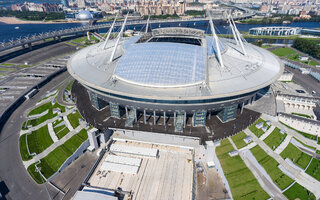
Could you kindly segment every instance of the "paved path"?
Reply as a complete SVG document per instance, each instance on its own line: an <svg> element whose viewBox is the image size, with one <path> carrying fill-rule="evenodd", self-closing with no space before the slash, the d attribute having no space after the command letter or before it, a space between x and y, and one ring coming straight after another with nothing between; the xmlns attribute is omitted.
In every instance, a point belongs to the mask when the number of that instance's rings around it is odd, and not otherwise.
<svg viewBox="0 0 320 200"><path fill-rule="evenodd" d="M65 116L64 114L63 118L65 123L67 127L70 131L73 131L74 129L69 121L66 114Z"/></svg>
<svg viewBox="0 0 320 200"><path fill-rule="evenodd" d="M76 103L71 103L65 102L63 98L65 89L66 89L69 84L73 79L74 81L73 77L69 76L71 77L67 77L69 78L65 80L61 86L59 91L57 95L57 102L62 105L65 106L74 106L75 104Z"/></svg>
<svg viewBox="0 0 320 200"><path fill-rule="evenodd" d="M284 141L282 141L282 142L274 151L275 153L280 154L287 146L290 142L292 137L291 135L287 135Z"/></svg>
<svg viewBox="0 0 320 200"><path fill-rule="evenodd" d="M71 131L57 142L54 143L42 152L33 157L32 159L28 161L24 161L23 164L24 164L26 168L31 164L45 157L46 156L57 147L61 145L69 139L74 135L76 134L85 127L86 123L84 122L83 122L75 129Z"/></svg>
<svg viewBox="0 0 320 200"><path fill-rule="evenodd" d="M271 125L271 127L258 139L263 140L269 136L275 128L275 126Z"/></svg>
<svg viewBox="0 0 320 200"><path fill-rule="evenodd" d="M281 191L273 182L271 178L265 170L258 162L255 158L251 153L250 150L246 150L239 153L240 156L245 163L249 169L254 175L262 187L272 198L276 200L280 200L287 199L281 192Z"/></svg>
<svg viewBox="0 0 320 200"><path fill-rule="evenodd" d="M291 166L278 154L277 154L270 149L263 141L259 140L255 134L253 134L248 128L244 130L245 134L252 136L254 142L256 142L268 155L272 157L280 164L291 174L294 176L296 181L301 185L306 188L310 191L315 195L317 199L320 198L320 192L319 187L320 189L320 182L319 182L314 178L304 172L302 172L296 169Z"/></svg>
<svg viewBox="0 0 320 200"><path fill-rule="evenodd" d="M48 126L48 131L50 135L50 136L52 139L54 143L59 141L59 140L55 133L53 128L53 124L51 123L49 123Z"/></svg>

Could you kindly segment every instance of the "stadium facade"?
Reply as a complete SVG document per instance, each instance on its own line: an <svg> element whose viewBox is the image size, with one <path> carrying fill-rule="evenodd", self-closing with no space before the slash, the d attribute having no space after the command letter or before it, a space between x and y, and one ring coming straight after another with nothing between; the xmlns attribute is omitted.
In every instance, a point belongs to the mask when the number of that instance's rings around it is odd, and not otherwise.
<svg viewBox="0 0 320 200"><path fill-rule="evenodd" d="M244 105L253 102L259 90L267 87L279 78L283 71L283 66L277 57L266 50L244 42L235 26L230 23L235 39L228 39L218 38L214 31L212 21L210 21L213 36L208 36L202 30L178 27L160 28L134 36L125 38L121 37L124 25L115 40L108 37L105 41L83 49L72 56L68 63L68 72L87 89L92 104L98 111L109 105L111 117L118 118L126 116L126 126L132 126L137 120L138 116L142 116L145 124L147 116L162 116L165 124L168 117L172 117L174 121L175 131L182 131L186 124L186 117L192 117L192 126L205 126L207 115L216 114L223 123L235 119L238 110L242 111ZM156 117L153 117L155 123Z"/></svg>

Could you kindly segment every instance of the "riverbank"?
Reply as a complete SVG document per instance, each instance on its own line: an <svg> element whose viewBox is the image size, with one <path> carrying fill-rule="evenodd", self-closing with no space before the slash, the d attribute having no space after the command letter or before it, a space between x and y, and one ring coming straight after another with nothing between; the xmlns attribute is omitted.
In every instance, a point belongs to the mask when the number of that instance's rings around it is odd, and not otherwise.
<svg viewBox="0 0 320 200"><path fill-rule="evenodd" d="M60 20L50 21L32 21L22 20L18 18L14 17L0 17L0 25L1 23L6 24L48 24L65 23L79 23L79 21Z"/></svg>

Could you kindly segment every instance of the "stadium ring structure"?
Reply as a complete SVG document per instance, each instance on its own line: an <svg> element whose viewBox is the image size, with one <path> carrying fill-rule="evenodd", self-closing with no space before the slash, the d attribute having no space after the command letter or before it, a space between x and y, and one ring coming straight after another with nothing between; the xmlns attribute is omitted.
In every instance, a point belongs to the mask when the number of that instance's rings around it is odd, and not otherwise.
<svg viewBox="0 0 320 200"><path fill-rule="evenodd" d="M69 73L81 84L87 89L92 104L98 111L109 105L111 117L120 118L122 113L126 114L126 126L130 126L137 121L137 115L143 115L146 124L146 115L173 117L176 132L182 131L185 126L187 116L192 118L192 126L205 126L207 114L215 113L222 122L226 122L235 119L238 108L242 111L244 105L253 101L259 90L267 87L279 78L283 71L283 66L278 58L268 51L245 42L240 42L238 35L238 40L218 38L215 33L211 36L206 35L202 30L178 27L160 28L131 37L123 37L119 36L114 39L105 41L80 50L71 57L67 65Z"/></svg>

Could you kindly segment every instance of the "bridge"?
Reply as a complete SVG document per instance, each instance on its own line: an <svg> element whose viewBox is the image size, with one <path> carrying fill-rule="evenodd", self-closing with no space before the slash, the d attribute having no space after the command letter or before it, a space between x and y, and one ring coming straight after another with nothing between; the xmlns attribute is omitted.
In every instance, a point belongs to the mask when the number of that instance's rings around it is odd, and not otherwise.
<svg viewBox="0 0 320 200"><path fill-rule="evenodd" d="M7 42L0 43L0 52L7 50L12 48L21 46L23 48L32 48L32 43L40 41L44 41L48 39L60 40L62 36L66 36L75 35L79 33L83 33L84 34L89 31L97 31L95 30L110 28L112 23L103 23L105 24L100 24L89 26L84 26L73 28L43 33L36 35L37 34L27 37L21 38ZM149 23L152 24L173 23L176 22L189 22L204 21L208 21L208 18L199 18L183 19L179 19L165 20L150 20ZM134 20L126 22L126 26L139 25L146 24L148 20ZM234 19L238 20L252 17L256 13L247 13L240 16L235 16ZM123 20L115 23L115 26L120 26L123 24ZM225 17L215 18L214 20L225 20Z"/></svg>

